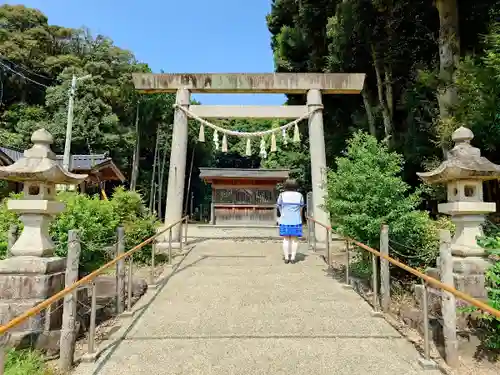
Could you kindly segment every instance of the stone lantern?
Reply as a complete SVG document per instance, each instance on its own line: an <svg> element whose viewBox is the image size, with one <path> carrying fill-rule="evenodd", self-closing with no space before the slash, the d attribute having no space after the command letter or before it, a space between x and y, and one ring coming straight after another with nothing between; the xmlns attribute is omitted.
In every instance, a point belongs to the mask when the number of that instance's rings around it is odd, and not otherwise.
<svg viewBox="0 0 500 375"><path fill-rule="evenodd" d="M456 145L448 154L447 159L439 167L432 171L416 174L424 181L431 184L442 183L446 184L448 202L438 205L439 212L449 215L456 228L456 232L452 240L451 247L454 263L455 287L477 298L487 298L484 282L484 272L490 266L484 250L477 243L477 237L483 235L482 226L486 214L496 211L496 203L483 202L483 181L500 178L500 166L493 163L481 156L480 150L469 143L474 136L471 130L461 126L451 136Z"/></svg>
<svg viewBox="0 0 500 375"><path fill-rule="evenodd" d="M0 178L2 179L24 183L23 199L8 201L8 209L18 213L24 226L23 231L11 249L9 258L0 261L0 323L3 324L64 288L65 259L53 256L55 247L49 235L49 226L54 216L64 210L64 203L55 200L56 184L77 184L86 179L87 175L69 173L59 165L50 147L54 139L44 128L34 132L32 136L33 147L24 152L24 156L13 164L5 167L0 167ZM56 329L60 323L62 308L55 313L50 314L50 319L46 319L46 311L13 329L13 336L23 337L31 333Z"/></svg>

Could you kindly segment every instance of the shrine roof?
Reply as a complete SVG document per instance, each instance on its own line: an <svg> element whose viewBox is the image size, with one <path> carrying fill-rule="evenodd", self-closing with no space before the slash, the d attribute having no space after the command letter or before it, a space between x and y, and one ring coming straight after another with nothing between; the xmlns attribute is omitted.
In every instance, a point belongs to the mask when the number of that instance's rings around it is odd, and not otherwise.
<svg viewBox="0 0 500 375"><path fill-rule="evenodd" d="M16 150L4 147L0 147L0 150L5 156L7 158L6 165L9 165L15 162L23 157L23 152L21 151Z"/></svg>
<svg viewBox="0 0 500 375"><path fill-rule="evenodd" d="M7 180L19 182L36 181L48 181L58 184L77 184L85 180L89 176L86 174L75 174L68 171L61 167L55 159L55 155L50 146L53 142L53 137L44 127L34 131L31 137L32 147L24 151L23 157L18 159L14 163L9 163L9 159L16 156L15 153L8 155L2 150L2 164L7 164L0 167L0 178Z"/></svg>
<svg viewBox="0 0 500 375"><path fill-rule="evenodd" d="M217 178L230 178L235 179L239 178L246 179L273 179L284 180L289 177L289 169L252 169L230 168L200 168L200 178L206 178L210 179Z"/></svg>
<svg viewBox="0 0 500 375"><path fill-rule="evenodd" d="M105 154L93 154L89 155L81 154L75 154L70 156L70 171L79 173L82 172L99 171L109 167L112 170L113 178L121 181L125 181L125 177L123 174L113 161L111 157L104 153ZM0 165L10 165L23 158L24 154L22 151L0 146ZM56 155L56 161L61 167L63 164L63 155Z"/></svg>

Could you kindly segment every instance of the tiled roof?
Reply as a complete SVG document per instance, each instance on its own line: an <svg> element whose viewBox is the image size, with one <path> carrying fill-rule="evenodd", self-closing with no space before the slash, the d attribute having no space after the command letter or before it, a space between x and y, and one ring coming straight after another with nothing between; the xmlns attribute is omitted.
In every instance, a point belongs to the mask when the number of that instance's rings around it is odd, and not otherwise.
<svg viewBox="0 0 500 375"><path fill-rule="evenodd" d="M214 178L218 177L233 178L260 178L285 179L289 177L289 169L251 169L229 168L200 168L200 178Z"/></svg>
<svg viewBox="0 0 500 375"><path fill-rule="evenodd" d="M111 159L105 154L94 154L92 155L71 155L70 166L71 171L85 170L89 170L93 168L93 167ZM0 146L0 151L7 155L11 159L13 163L23 157L23 153L24 152ZM56 159L61 166L63 162L63 155L56 155Z"/></svg>
<svg viewBox="0 0 500 375"><path fill-rule="evenodd" d="M23 156L23 152L0 146L0 151L4 153L9 158L14 162L21 158Z"/></svg>
<svg viewBox="0 0 500 375"><path fill-rule="evenodd" d="M83 170L90 170L95 166L104 162L112 159L103 154L94 154L92 155L71 155L70 166L71 171ZM62 165L63 161L63 155L57 155L56 158L59 164Z"/></svg>

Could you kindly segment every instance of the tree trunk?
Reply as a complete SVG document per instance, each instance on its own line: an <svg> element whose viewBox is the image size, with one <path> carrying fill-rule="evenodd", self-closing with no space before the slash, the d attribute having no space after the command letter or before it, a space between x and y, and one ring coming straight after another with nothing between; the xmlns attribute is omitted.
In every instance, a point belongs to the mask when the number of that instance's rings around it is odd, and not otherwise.
<svg viewBox="0 0 500 375"><path fill-rule="evenodd" d="M21 89L21 97L20 99L21 103L26 103L27 101L28 94L27 89L28 91L28 86L26 83L26 79L23 77L19 77Z"/></svg>
<svg viewBox="0 0 500 375"><path fill-rule="evenodd" d="M135 192L138 177L139 167L140 147L140 143L139 120L139 103L137 103L135 124L136 138L135 147L133 157L132 166L132 170L130 184L130 190Z"/></svg>
<svg viewBox="0 0 500 375"><path fill-rule="evenodd" d="M154 157L153 168L151 180L150 197L149 205L149 209L150 213L152 213L155 206L155 197L156 193L155 184L156 170L158 155L159 134L160 130L160 126L158 125L157 127L155 144Z"/></svg>
<svg viewBox="0 0 500 375"><path fill-rule="evenodd" d="M369 131L372 136L376 137L376 131L375 118L374 120L372 105L371 107L369 96L366 88L361 92L366 113L369 127Z"/></svg>
<svg viewBox="0 0 500 375"><path fill-rule="evenodd" d="M377 85L378 98L382 109L382 113L384 126L384 132L385 136L384 141L386 141L388 145L392 145L393 125L393 117L392 119L390 108L387 101L387 73L383 75L386 77L384 81L382 79L382 68L380 63L376 52L374 47L372 45L372 56L376 75ZM391 85L390 93L392 101L392 87Z"/></svg>
<svg viewBox="0 0 500 375"><path fill-rule="evenodd" d="M439 41L440 69L440 77L445 85L440 91L438 97L441 117L448 117L450 114L450 106L456 104L457 100L457 96L455 88L453 84L453 77L457 64L458 66L460 51L458 21L458 9L456 0L436 0L436 5L439 15L440 22Z"/></svg>
<svg viewBox="0 0 500 375"><path fill-rule="evenodd" d="M392 69L389 65L385 65L384 68L385 77L384 84L386 99L387 106L391 121L394 119L394 99L393 95L392 78Z"/></svg>
<svg viewBox="0 0 500 375"><path fill-rule="evenodd" d="M165 169L166 159L168 151L167 136L166 138L165 136L163 153L162 160L160 168L159 177L158 198L158 216L161 220L162 219L163 209L162 204L163 206L163 200L162 202L163 194L163 188Z"/></svg>
<svg viewBox="0 0 500 375"><path fill-rule="evenodd" d="M436 0L436 7L438 11L440 23L439 38L440 74L440 78L442 85L438 90L438 99L440 115L441 120L443 121L451 117L451 111L458 101L458 97L454 83L454 74L459 61L460 53L458 16L457 0ZM446 156L445 141L443 138L448 135L441 134L442 148Z"/></svg>

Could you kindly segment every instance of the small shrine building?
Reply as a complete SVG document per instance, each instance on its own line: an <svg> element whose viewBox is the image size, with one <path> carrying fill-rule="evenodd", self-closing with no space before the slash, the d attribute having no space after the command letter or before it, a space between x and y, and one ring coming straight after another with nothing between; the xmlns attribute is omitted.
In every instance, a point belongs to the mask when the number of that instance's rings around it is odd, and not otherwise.
<svg viewBox="0 0 500 375"><path fill-rule="evenodd" d="M211 184L212 190L212 199L210 217L210 224L227 225L276 225L277 219L276 201L278 196L277 185L284 182L289 176L289 169L250 169L228 168L200 168L200 177L207 183Z"/></svg>

